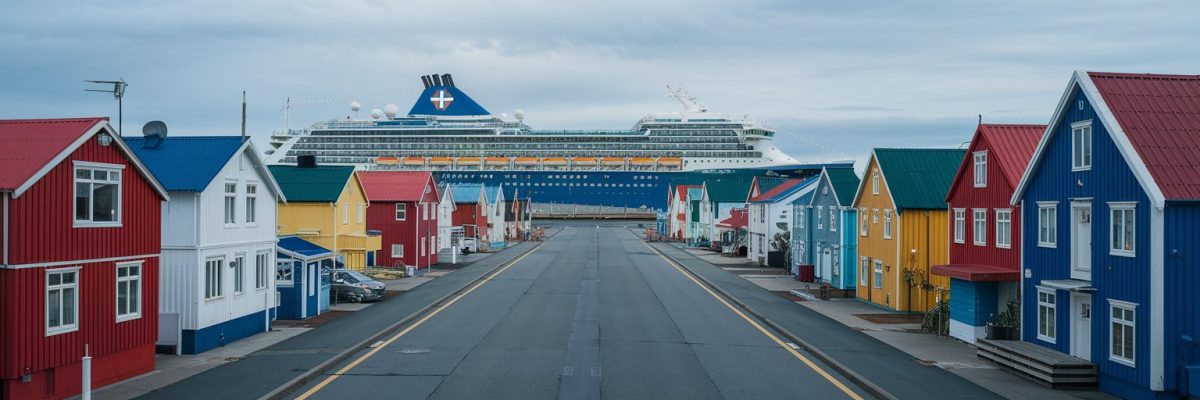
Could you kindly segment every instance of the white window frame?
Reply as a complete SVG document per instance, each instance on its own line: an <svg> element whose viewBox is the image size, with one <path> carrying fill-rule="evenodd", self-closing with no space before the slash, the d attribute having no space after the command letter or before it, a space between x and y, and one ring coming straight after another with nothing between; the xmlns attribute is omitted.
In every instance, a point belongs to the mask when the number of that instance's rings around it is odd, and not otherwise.
<svg viewBox="0 0 1200 400"><path fill-rule="evenodd" d="M407 217L407 204L402 202L396 202L395 205L395 221L406 221Z"/></svg>
<svg viewBox="0 0 1200 400"><path fill-rule="evenodd" d="M226 180L223 184L223 192L224 227L232 227L236 225L237 181ZM233 192L229 192L231 188Z"/></svg>
<svg viewBox="0 0 1200 400"><path fill-rule="evenodd" d="M978 151L973 153L973 168L974 188L987 188L987 150L984 151Z"/></svg>
<svg viewBox="0 0 1200 400"><path fill-rule="evenodd" d="M885 240L889 240L892 239L892 229L893 225L892 214L892 209L883 209L883 220L882 235Z"/></svg>
<svg viewBox="0 0 1200 400"><path fill-rule="evenodd" d="M1094 157L1093 149L1094 147L1092 121L1090 120L1076 122L1071 124L1071 141L1072 145L1071 149L1072 171L1086 171L1091 170Z"/></svg>
<svg viewBox="0 0 1200 400"><path fill-rule="evenodd" d="M962 244L965 243L965 208L953 208L954 218L953 223L954 233L953 239L954 243Z"/></svg>
<svg viewBox="0 0 1200 400"><path fill-rule="evenodd" d="M79 302L80 293L79 289L80 273L81 267L69 267L71 268L45 269L44 294L46 300L46 304L44 310L44 318L45 336L50 336L77 331L79 328L79 319L80 315ZM64 304L61 300L62 292L67 289L73 290L72 303L72 324L67 324L61 323L63 320L62 316L65 309ZM52 291L58 291L59 300L59 325L52 327L50 324L50 305L49 298ZM72 283L67 284L61 283L54 285L50 285L50 276L59 274L71 274L73 278Z"/></svg>
<svg viewBox="0 0 1200 400"><path fill-rule="evenodd" d="M1038 215L1037 219L1038 223L1038 247L1053 248L1057 248L1057 214L1058 202L1037 202Z"/></svg>
<svg viewBox="0 0 1200 400"><path fill-rule="evenodd" d="M255 226L257 221L257 189L258 185L254 183L248 183L245 188L246 196L245 201L246 205L245 216L245 221L248 226Z"/></svg>
<svg viewBox="0 0 1200 400"><path fill-rule="evenodd" d="M871 220L872 224L878 224L879 222L879 209L875 208L876 209L872 209L872 213Z"/></svg>
<svg viewBox="0 0 1200 400"><path fill-rule="evenodd" d="M233 277L233 295L238 296L244 294L245 288L245 274L246 270L245 265L246 261L246 257L245 253L235 253L234 260L231 264L231 266Z"/></svg>
<svg viewBox="0 0 1200 400"><path fill-rule="evenodd" d="M829 232L836 232L837 230L836 225L837 227L837 208L832 206L831 205L829 215Z"/></svg>
<svg viewBox="0 0 1200 400"><path fill-rule="evenodd" d="M122 227L123 186L124 165L79 161L74 161L72 172L72 207L70 211L74 227ZM95 198L93 183L111 184L116 183L116 195L114 215L114 221L94 221L94 202ZM79 183L88 183L89 195L88 217L84 219L77 218L76 212L78 199L77 194ZM95 171L105 171L110 177L114 172L118 178L114 180L96 180L91 178ZM84 179L78 178L79 170L90 170L89 178Z"/></svg>
<svg viewBox="0 0 1200 400"><path fill-rule="evenodd" d="M972 243L976 246L987 246L987 218L988 210L984 208L976 208L972 210Z"/></svg>
<svg viewBox="0 0 1200 400"><path fill-rule="evenodd" d="M819 205L816 209L817 219L817 229L819 230L824 229L824 220L823 207Z"/></svg>
<svg viewBox="0 0 1200 400"><path fill-rule="evenodd" d="M270 258L270 251L258 251L255 255L255 290L264 290L268 288L270 279L269 266L273 264Z"/></svg>
<svg viewBox="0 0 1200 400"><path fill-rule="evenodd" d="M874 274L875 279L874 286L875 289L882 289L883 273L883 264L881 260L876 259L873 260Z"/></svg>
<svg viewBox="0 0 1200 400"><path fill-rule="evenodd" d="M1037 338L1048 343L1056 343L1057 329L1057 294L1054 289L1039 286L1037 289L1037 307L1036 311L1037 331ZM1050 301L1043 301L1043 293L1052 297ZM1049 316L1043 320L1043 315ZM1045 313L1042 312L1043 308L1047 310Z"/></svg>
<svg viewBox="0 0 1200 400"><path fill-rule="evenodd" d="M365 219L365 211L366 205L363 203L357 203L356 214L356 224L363 224Z"/></svg>
<svg viewBox="0 0 1200 400"><path fill-rule="evenodd" d="M1109 215L1110 218L1108 238L1109 246L1109 254L1114 256L1129 257L1135 257L1136 253L1136 238L1137 234L1136 215L1136 202L1109 202L1108 205L1110 210ZM1131 247L1127 249L1122 245L1128 240ZM1126 235L1132 233L1132 238ZM1131 225L1132 232L1128 231ZM1118 214L1120 214L1120 220L1118 220ZM1115 238L1118 234L1121 238ZM1129 217L1127 221L1125 217Z"/></svg>
<svg viewBox="0 0 1200 400"><path fill-rule="evenodd" d="M114 298L116 321L119 322L137 319L141 317L142 304L144 299L143 293L142 276L142 261L126 262L116 264L114 276L115 276ZM126 313L120 313L121 302L119 294L122 285L126 285L127 293L137 292L136 300L131 301L131 296L127 295ZM137 272L123 277L120 274L121 270L127 268Z"/></svg>
<svg viewBox="0 0 1200 400"><path fill-rule="evenodd" d="M869 261L868 257L862 256L860 258L860 286L864 286L864 287L868 285Z"/></svg>
<svg viewBox="0 0 1200 400"><path fill-rule="evenodd" d="M861 215L861 221L860 226L861 236L865 237L869 235L868 214L866 208L861 208L859 211Z"/></svg>
<svg viewBox="0 0 1200 400"><path fill-rule="evenodd" d="M226 265L224 256L217 256L213 257L209 257L204 260L204 297L205 301L211 301L220 299L224 297L223 286L223 269ZM209 262L216 262L215 268L209 268Z"/></svg>
<svg viewBox="0 0 1200 400"><path fill-rule="evenodd" d="M342 203L343 207L343 225L348 225L350 220L350 203Z"/></svg>
<svg viewBox="0 0 1200 400"><path fill-rule="evenodd" d="M880 191L880 171L876 168L872 170L872 195L878 195Z"/></svg>
<svg viewBox="0 0 1200 400"><path fill-rule="evenodd" d="M391 258L400 258L404 257L404 245L397 243L391 245ZM397 253L397 249L400 251Z"/></svg>
<svg viewBox="0 0 1200 400"><path fill-rule="evenodd" d="M1119 300L1109 299L1109 322L1108 326L1109 334L1108 340L1109 356L1109 360L1131 367L1136 367L1137 342L1136 344L1136 309L1138 304ZM1128 350L1129 354L1116 354L1113 347L1116 334L1116 324L1123 328L1128 327L1132 338L1129 342L1133 345ZM1113 315L1115 310L1127 311L1132 314L1130 319L1125 319L1123 315L1119 320ZM1122 347L1122 353L1127 350ZM1122 330L1121 334L1123 339L1124 333ZM1125 341L1121 340L1122 345Z"/></svg>
<svg viewBox="0 0 1200 400"><path fill-rule="evenodd" d="M995 247L1005 249L1011 249L1012 245L1012 209L996 209L995 212L996 219L995 224Z"/></svg>

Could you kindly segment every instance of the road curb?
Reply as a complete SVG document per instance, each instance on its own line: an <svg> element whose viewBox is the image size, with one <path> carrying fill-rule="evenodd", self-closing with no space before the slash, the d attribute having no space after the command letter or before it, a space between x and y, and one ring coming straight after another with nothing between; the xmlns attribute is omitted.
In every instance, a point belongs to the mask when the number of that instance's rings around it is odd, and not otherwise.
<svg viewBox="0 0 1200 400"><path fill-rule="evenodd" d="M509 260L499 264L482 274L477 278L469 281L447 294L439 298L407 316L310 369L259 398L261 400L272 400L281 399L294 391L310 382L315 378L376 342L398 330L402 327L418 319L433 309L491 275L500 269L517 261L522 257L540 247L546 241L541 241L519 253Z"/></svg>
<svg viewBox="0 0 1200 400"><path fill-rule="evenodd" d="M752 315L797 345L815 356L823 362L868 392L880 399L897 400L899 398L882 388L817 348L807 341L778 324L745 303L708 279L692 270L679 260L667 254L652 243L648 243L654 251L681 266L687 273Z"/></svg>

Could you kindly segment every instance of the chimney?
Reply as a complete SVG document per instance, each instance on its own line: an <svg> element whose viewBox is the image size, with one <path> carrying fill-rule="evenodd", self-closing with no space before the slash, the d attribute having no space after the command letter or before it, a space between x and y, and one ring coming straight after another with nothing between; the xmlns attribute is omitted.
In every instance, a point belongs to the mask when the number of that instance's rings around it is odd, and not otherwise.
<svg viewBox="0 0 1200 400"><path fill-rule="evenodd" d="M298 155L297 158L297 167L302 168L316 168L317 166L315 155Z"/></svg>

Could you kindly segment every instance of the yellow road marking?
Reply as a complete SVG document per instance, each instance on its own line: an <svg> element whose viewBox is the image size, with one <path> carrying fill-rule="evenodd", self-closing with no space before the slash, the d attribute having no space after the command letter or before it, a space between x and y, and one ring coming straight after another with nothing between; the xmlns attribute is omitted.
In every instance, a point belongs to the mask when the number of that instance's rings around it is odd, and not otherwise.
<svg viewBox="0 0 1200 400"><path fill-rule="evenodd" d="M646 243L642 242L667 263L730 310L795 357L846 394L851 398L857 400L864 399L835 378L829 373L793 348L738 309L687 272L676 262Z"/></svg>
<svg viewBox="0 0 1200 400"><path fill-rule="evenodd" d="M509 262L509 264L494 272L482 280L444 304L436 308L431 312L398 333L345 366L296 398L298 400L304 400L316 393L375 354L450 306L519 262L538 249L534 249Z"/></svg>

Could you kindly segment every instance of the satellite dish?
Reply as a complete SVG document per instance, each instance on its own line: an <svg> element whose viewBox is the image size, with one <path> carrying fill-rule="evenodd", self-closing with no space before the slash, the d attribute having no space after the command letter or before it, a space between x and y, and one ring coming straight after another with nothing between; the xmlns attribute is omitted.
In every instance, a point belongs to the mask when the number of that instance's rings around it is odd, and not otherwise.
<svg viewBox="0 0 1200 400"><path fill-rule="evenodd" d="M523 120L525 116L525 112L521 109L517 109L514 114L516 119L519 121L523 121Z"/></svg>
<svg viewBox="0 0 1200 400"><path fill-rule="evenodd" d="M164 138L166 137L168 132L166 124L161 121L155 120L146 123L142 128L144 136L156 136Z"/></svg>
<svg viewBox="0 0 1200 400"><path fill-rule="evenodd" d="M399 111L399 108L394 104L389 103L385 106L384 110L384 114L389 118L395 118Z"/></svg>
<svg viewBox="0 0 1200 400"><path fill-rule="evenodd" d="M370 114L373 119L378 119L382 117L384 112L379 109L373 109Z"/></svg>
<svg viewBox="0 0 1200 400"><path fill-rule="evenodd" d="M359 111L361 109L361 105L360 103L356 101L351 101L350 106L351 110L355 112Z"/></svg>

